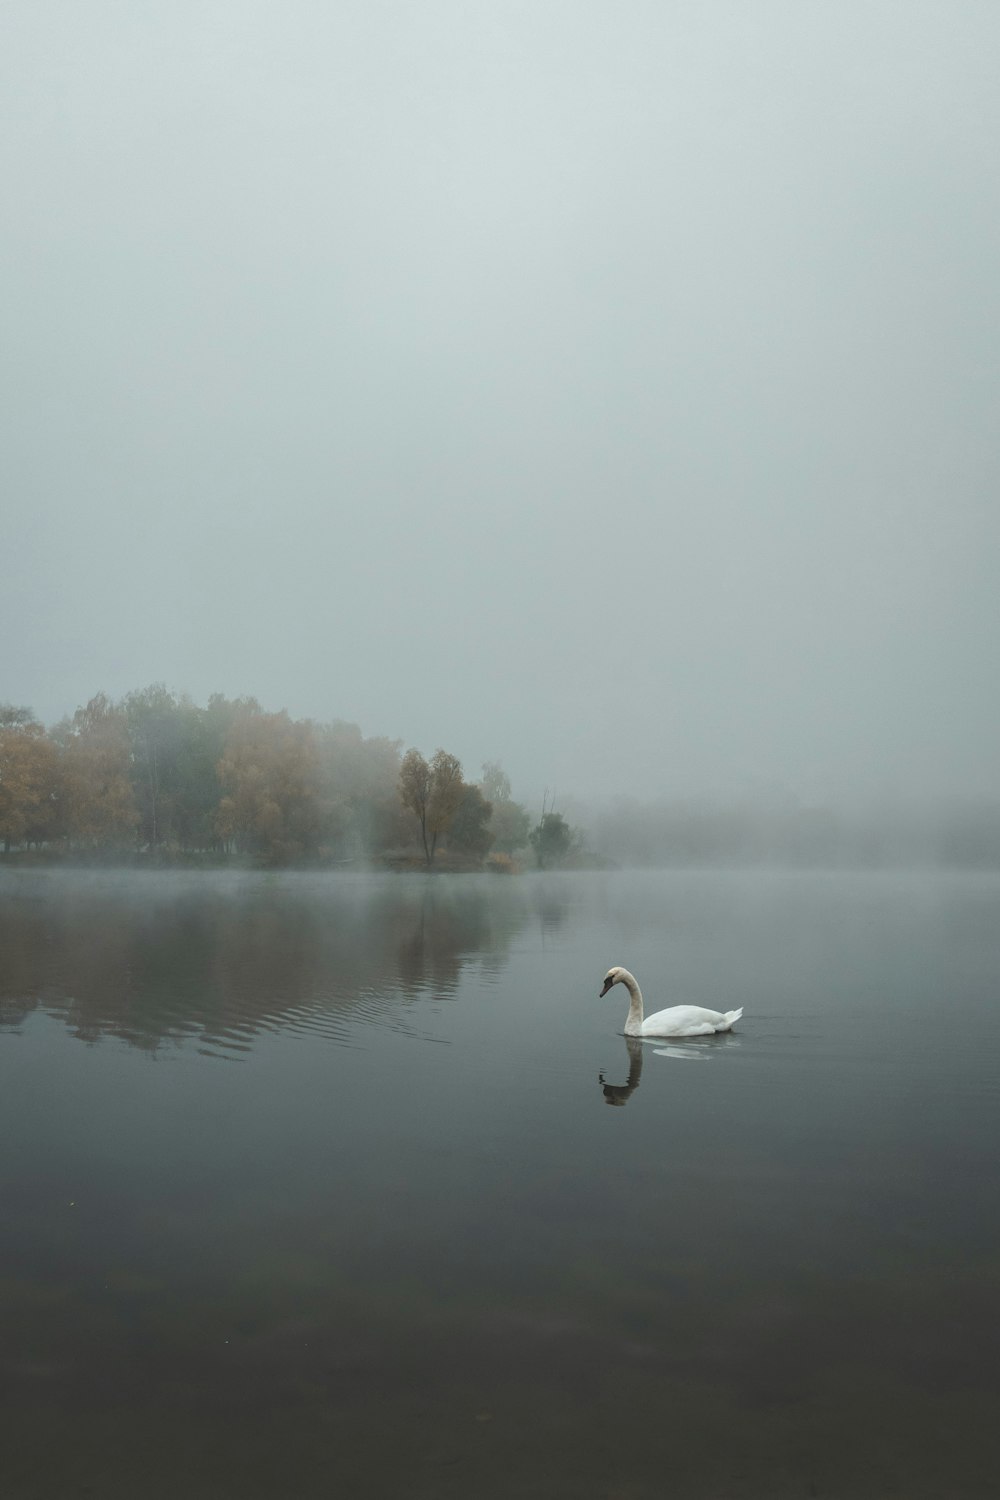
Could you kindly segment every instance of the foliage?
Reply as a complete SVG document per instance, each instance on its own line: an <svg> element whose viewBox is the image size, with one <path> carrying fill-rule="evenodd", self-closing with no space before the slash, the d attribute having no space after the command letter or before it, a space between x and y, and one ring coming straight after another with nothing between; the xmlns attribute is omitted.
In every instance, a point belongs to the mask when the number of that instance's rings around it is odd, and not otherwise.
<svg viewBox="0 0 1000 1500"><path fill-rule="evenodd" d="M560 863L570 851L573 841L573 832L561 814L550 812L543 815L538 825L530 832L529 841L534 851L539 868L544 869Z"/></svg>
<svg viewBox="0 0 1000 1500"><path fill-rule="evenodd" d="M12 845L44 841L55 826L56 810L56 748L46 737L43 726L33 719L30 710L0 704L0 836L8 853Z"/></svg>
<svg viewBox="0 0 1000 1500"><path fill-rule="evenodd" d="M318 751L311 723L292 721L286 711L266 715L255 708L234 716L217 770L222 792L215 824L226 848L263 857L266 862L285 863L316 852L326 830L329 807L321 781Z"/></svg>
<svg viewBox="0 0 1000 1500"><path fill-rule="evenodd" d="M31 708L24 706L19 706L8 703L0 703L0 729L23 729L31 726L37 722Z"/></svg>
<svg viewBox="0 0 1000 1500"><path fill-rule="evenodd" d="M526 809L513 799L494 804L491 825L493 840L493 849L511 855L525 848L529 841L530 817Z"/></svg>
<svg viewBox="0 0 1000 1500"><path fill-rule="evenodd" d="M389 847L405 840L397 788L400 771L400 741L383 738L364 739L358 726L343 720L313 727L327 807L326 844L336 858L342 860L362 857L377 849Z"/></svg>
<svg viewBox="0 0 1000 1500"><path fill-rule="evenodd" d="M266 865L306 862L342 864L390 854L411 842L412 816L417 816L427 866L444 845L464 860L481 861L495 844L509 852L527 839L527 814L510 799L510 784L498 763L483 768L498 794L497 803L465 781L458 758L440 748L429 762L415 749L402 756L400 741L364 737L357 725L339 720L324 725L265 711L255 698L213 695L205 708L155 682L114 702L103 692L47 732L28 708L0 704L0 847L8 853L33 846L74 854L133 854L168 862L189 857L238 858Z"/></svg>
<svg viewBox="0 0 1000 1500"><path fill-rule="evenodd" d="M492 804L484 798L479 788L475 786L467 786L453 818L448 834L449 848L481 861L490 850L494 839L489 826L493 808Z"/></svg>
<svg viewBox="0 0 1000 1500"><path fill-rule="evenodd" d="M419 823L426 863L431 864L432 856L428 842L427 814L431 795L431 771L427 761L417 749L411 747L403 757L398 782L400 802L415 815Z"/></svg>
<svg viewBox="0 0 1000 1500"><path fill-rule="evenodd" d="M448 831L468 789L463 779L461 764L455 756L439 748L429 764L416 748L411 748L403 758L399 776L399 796L402 804L417 816L427 868L432 865L440 836Z"/></svg>
<svg viewBox="0 0 1000 1500"><path fill-rule="evenodd" d="M138 842L154 849L161 844L176 845L190 838L199 820L192 817L191 803L198 801L196 771L203 738L200 714L188 700L177 700L161 683L127 695L123 702L131 742L133 791L139 813ZM213 765L206 764L203 759L200 768L202 785L211 778L211 801L217 800L218 791ZM205 832L203 821L199 831Z"/></svg>
<svg viewBox="0 0 1000 1500"><path fill-rule="evenodd" d="M124 710L101 693L92 698L85 708L78 709L65 732L60 793L63 806L63 828L68 837L79 846L120 850L134 844L139 814L130 777L131 751L127 718Z"/></svg>
<svg viewBox="0 0 1000 1500"><path fill-rule="evenodd" d="M427 826L431 836L431 859L440 834L448 832L455 816L466 794L466 785L463 780L461 764L456 757L442 749L437 749L431 763L431 789L427 817Z"/></svg>
<svg viewBox="0 0 1000 1500"><path fill-rule="evenodd" d="M511 782L499 762L485 762L482 767L482 791L485 798L496 806L511 801Z"/></svg>

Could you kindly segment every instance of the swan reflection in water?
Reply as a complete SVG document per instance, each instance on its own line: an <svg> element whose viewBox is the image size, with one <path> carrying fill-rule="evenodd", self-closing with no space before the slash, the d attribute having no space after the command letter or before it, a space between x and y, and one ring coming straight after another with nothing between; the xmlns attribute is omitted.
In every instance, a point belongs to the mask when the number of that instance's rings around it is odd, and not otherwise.
<svg viewBox="0 0 1000 1500"><path fill-rule="evenodd" d="M628 1074L625 1084L606 1083L604 1070L599 1073L599 1080L606 1104L623 1107L639 1086L642 1073L644 1051L647 1047L655 1056L688 1061L707 1061L718 1057L722 1051L741 1046L739 1038L728 1032L712 1036L693 1038L655 1047L634 1036L625 1036L628 1061Z"/></svg>
<svg viewBox="0 0 1000 1500"><path fill-rule="evenodd" d="M606 1082L603 1070L599 1073L599 1081L602 1087L605 1102L610 1105L623 1106L639 1085L643 1063L643 1050L641 1041L633 1037L625 1037L629 1064L629 1069L626 1083L622 1085L614 1085Z"/></svg>

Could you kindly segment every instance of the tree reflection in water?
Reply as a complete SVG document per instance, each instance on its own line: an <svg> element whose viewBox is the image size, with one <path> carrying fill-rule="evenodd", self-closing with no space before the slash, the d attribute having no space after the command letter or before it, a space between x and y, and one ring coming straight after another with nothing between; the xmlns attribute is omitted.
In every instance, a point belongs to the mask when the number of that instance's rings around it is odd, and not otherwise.
<svg viewBox="0 0 1000 1500"><path fill-rule="evenodd" d="M428 989L441 996L453 994L468 962L502 966L515 935L532 919L550 930L566 919L566 906L536 880L460 876L155 873L59 871L4 874L0 916L0 947L5 961L0 986L0 1025L18 1028L35 1008L60 1017L75 1036L88 1042L112 1035L146 1050L190 1038L240 1051L262 1032L288 1028L339 1032L353 1016L382 1017L405 1029L407 1007Z"/></svg>

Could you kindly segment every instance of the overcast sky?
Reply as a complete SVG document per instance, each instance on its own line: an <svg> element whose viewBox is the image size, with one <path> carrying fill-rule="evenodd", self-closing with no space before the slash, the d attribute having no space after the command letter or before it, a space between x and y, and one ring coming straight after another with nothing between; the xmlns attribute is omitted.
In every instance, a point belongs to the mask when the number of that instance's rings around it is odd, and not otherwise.
<svg viewBox="0 0 1000 1500"><path fill-rule="evenodd" d="M688 0L280 0L8 0L0 6L0 157L3 169L0 694L54 721L101 689L115 696L158 679L203 703L214 690L458 754L470 772L499 757L523 797L553 785L566 794L1000 794L998 352L1000 348L1000 7L995 0Z"/></svg>

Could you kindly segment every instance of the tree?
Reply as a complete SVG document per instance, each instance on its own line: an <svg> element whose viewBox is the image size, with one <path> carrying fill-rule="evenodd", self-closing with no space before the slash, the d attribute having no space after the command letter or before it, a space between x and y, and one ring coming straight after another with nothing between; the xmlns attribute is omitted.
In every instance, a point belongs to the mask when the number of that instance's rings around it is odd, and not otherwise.
<svg viewBox="0 0 1000 1500"><path fill-rule="evenodd" d="M499 762L485 762L482 767L482 788L483 794L494 806L511 801L511 783Z"/></svg>
<svg viewBox="0 0 1000 1500"><path fill-rule="evenodd" d="M15 845L27 842L40 842L49 837L53 829L56 777L56 747L46 736L43 726L35 720L29 709L0 704L0 835L7 853Z"/></svg>
<svg viewBox="0 0 1000 1500"><path fill-rule="evenodd" d="M325 794L329 803L328 830L332 848L340 858L355 858L406 839L401 827L405 817L397 791L400 772L400 742L382 738L365 739L357 725L342 720L315 729Z"/></svg>
<svg viewBox="0 0 1000 1500"><path fill-rule="evenodd" d="M324 833L327 808L322 792L317 748L312 724L307 721L292 721L287 713L265 714L248 710L234 717L218 767L219 782L223 792L216 817L217 829L224 841L275 864L316 852Z"/></svg>
<svg viewBox="0 0 1000 1500"><path fill-rule="evenodd" d="M77 710L71 722L60 731L64 740L62 764L62 788L65 799L66 829L71 839L79 843L99 847L118 848L133 844L139 818L129 774L131 753L127 719L122 709L101 693L90 700L85 708Z"/></svg>
<svg viewBox="0 0 1000 1500"><path fill-rule="evenodd" d="M448 834L449 848L471 856L481 861L489 851L493 842L493 836L488 826L493 812L493 805L484 798L479 788L475 786L467 786L453 818Z"/></svg>
<svg viewBox="0 0 1000 1500"><path fill-rule="evenodd" d="M31 708L7 703L0 703L0 729L23 729L38 723Z"/></svg>
<svg viewBox="0 0 1000 1500"><path fill-rule="evenodd" d="M448 830L467 790L462 777L462 768L458 758L439 748L429 764L418 750L412 748L403 756L398 783L400 800L418 819L427 868L432 865L439 837Z"/></svg>
<svg viewBox="0 0 1000 1500"><path fill-rule="evenodd" d="M484 796L494 805L491 823L492 847L498 852L510 855L526 846L529 839L530 816L524 807L512 799L510 781L499 762L487 762L483 763L481 788Z"/></svg>
<svg viewBox="0 0 1000 1500"><path fill-rule="evenodd" d="M491 827L493 838L493 848L501 853L512 854L526 846L529 840L530 816L526 809L515 800L494 803Z"/></svg>
<svg viewBox="0 0 1000 1500"><path fill-rule="evenodd" d="M161 843L175 839L174 817L181 766L186 748L184 741L186 725L182 706L161 682L127 695L122 704L127 719L132 748L132 782L140 817L139 831L140 841L154 848Z"/></svg>
<svg viewBox="0 0 1000 1500"><path fill-rule="evenodd" d="M439 748L431 761L431 794L428 807L427 825L431 835L431 861L433 859L438 837L449 830L467 789L462 776L462 768L458 758Z"/></svg>
<svg viewBox="0 0 1000 1500"><path fill-rule="evenodd" d="M230 719L213 712L214 698L207 709L201 709L184 696L176 706L168 757L166 784L161 790L158 808L158 831L185 850L201 850L218 847L219 839L216 823L220 794L217 766L222 756Z"/></svg>
<svg viewBox="0 0 1000 1500"><path fill-rule="evenodd" d="M421 753L416 748L410 748L403 757L400 769L398 786L400 799L405 807L414 813L419 823L426 862L430 866L432 857L428 843L427 814L430 797L431 779L430 767Z"/></svg>
<svg viewBox="0 0 1000 1500"><path fill-rule="evenodd" d="M558 864L569 852L573 838L572 831L562 815L551 812L543 814L539 823L529 836L529 842L534 850L539 868L544 869L553 864Z"/></svg>

